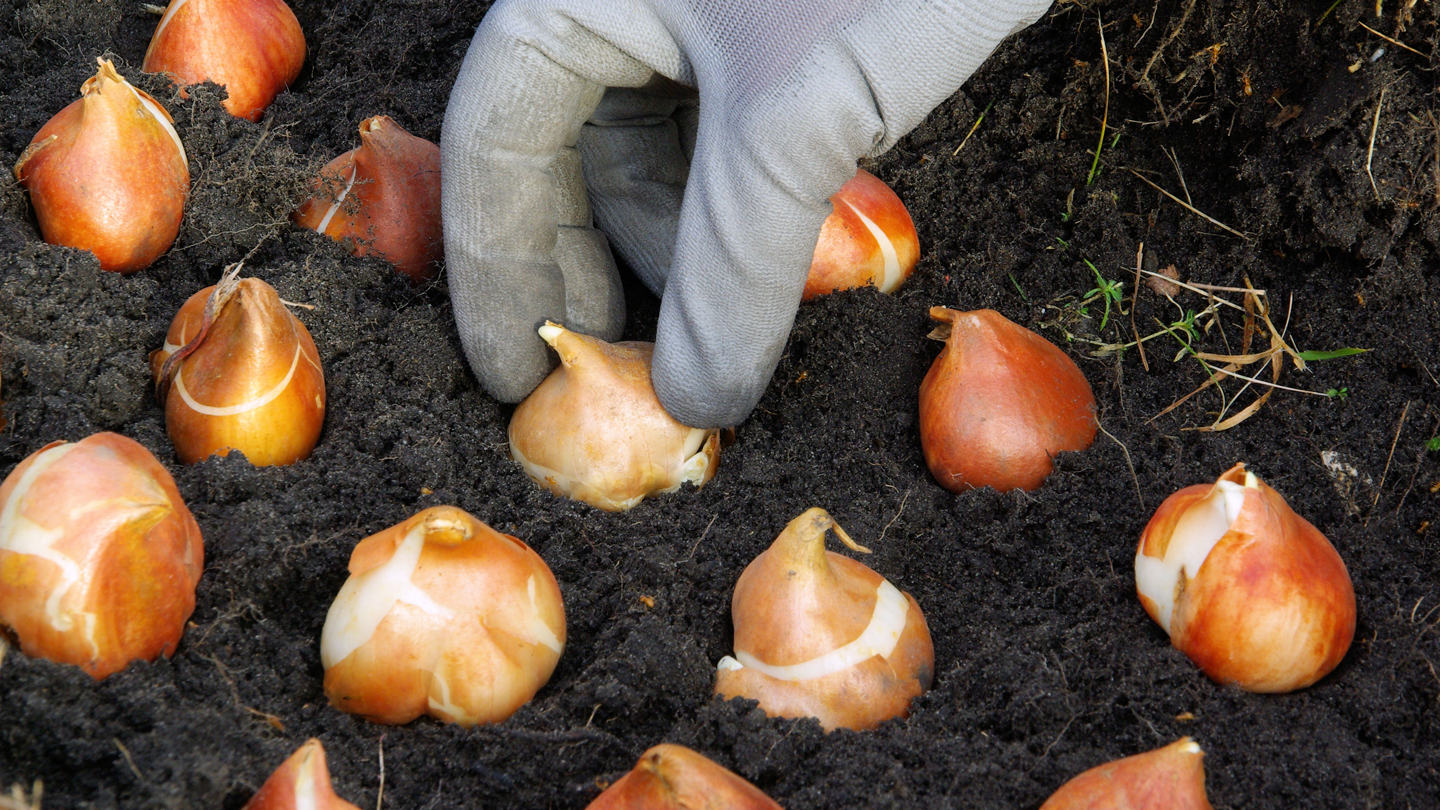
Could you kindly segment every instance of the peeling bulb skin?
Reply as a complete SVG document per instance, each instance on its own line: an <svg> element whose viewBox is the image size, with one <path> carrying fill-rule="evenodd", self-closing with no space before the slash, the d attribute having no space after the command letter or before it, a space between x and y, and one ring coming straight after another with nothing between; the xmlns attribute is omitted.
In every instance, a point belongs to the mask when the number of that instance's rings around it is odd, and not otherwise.
<svg viewBox="0 0 1440 810"><path fill-rule="evenodd" d="M872 285L890 294L912 273L919 259L919 241L912 219L901 200L887 184L864 170L857 170L857 174L831 199L833 210L822 226L802 297L805 301L831 292Z"/></svg>
<svg viewBox="0 0 1440 810"><path fill-rule="evenodd" d="M1063 785L1041 806L1041 810L1194 810L1212 810L1206 793L1202 751L1199 745L1187 737L1159 749L1107 763L1083 772Z"/></svg>
<svg viewBox="0 0 1440 810"><path fill-rule="evenodd" d="M438 146L407 132L388 116L375 116L360 124L361 146L338 157L325 166L313 186L312 195L291 217L296 224L348 244L354 256L375 255L386 259L417 284L434 278L444 254L440 210L440 163Z"/></svg>
<svg viewBox="0 0 1440 810"><path fill-rule="evenodd" d="M100 70L81 86L82 98L63 109L38 131L14 168L16 179L29 191L44 240L52 244L88 250L97 256L103 270L128 274L147 267L170 249L179 231L190 180L186 155L170 116L152 97L130 85L107 60L98 60Z"/></svg>
<svg viewBox="0 0 1440 810"><path fill-rule="evenodd" d="M114 433L98 433L76 443L54 442L23 460L0 486L0 621L27 655L79 666L97 680L124 669L132 660L151 660L174 653L193 608L204 555L200 530L166 469L139 443Z"/></svg>
<svg viewBox="0 0 1440 810"><path fill-rule="evenodd" d="M675 421L660 404L649 381L653 344L640 342L609 343L547 323L539 333L559 353L560 365L515 411L509 429L511 455L533 480L546 489L608 511L625 511L652 494L673 492L688 482L700 488L714 476L719 454L719 431L692 428Z"/></svg>
<svg viewBox="0 0 1440 810"><path fill-rule="evenodd" d="M298 749L278 768L244 806L244 810L360 810L355 805L339 797L334 791L331 776L328 770L324 748L319 739L311 738Z"/></svg>
<svg viewBox="0 0 1440 810"><path fill-rule="evenodd" d="M547 682L563 651L566 622L558 584L540 556L516 538L501 534L457 507L432 507L360 542L351 555L348 578L329 610L320 640L325 692L333 707L384 724L404 724L424 714L464 726L499 722L510 716Z"/></svg>
<svg viewBox="0 0 1440 810"><path fill-rule="evenodd" d="M1214 680L1253 692L1280 693L1307 687L1333 670L1342 660L1353 638L1357 613L1353 586L1343 561L1322 533L1290 509L1284 498L1239 463L1212 484L1186 487L1162 503L1142 534L1136 557L1137 593L1146 612L1168 632L1172 642Z"/></svg>
<svg viewBox="0 0 1440 810"><path fill-rule="evenodd" d="M173 320L164 346L150 355L152 377L165 393L163 399L167 428L179 459L187 465L237 449L255 466L287 465L308 457L321 436L326 404L324 377L317 349L306 327L283 305L274 289L260 279L244 278L221 306L195 349L172 365L167 381L163 376L165 360L201 335L207 302L218 287L205 288L186 301Z"/></svg>
<svg viewBox="0 0 1440 810"><path fill-rule="evenodd" d="M954 493L989 486L999 491L1038 489L1053 469L1053 457L1060 452L1085 450L1093 441L1097 431L1094 396L1086 379L1074 362L1052 343L991 309L964 313L936 306L929 315L942 324L932 336L945 339L945 346L922 382L919 399L921 445L928 467L938 483Z"/></svg>
<svg viewBox="0 0 1440 810"><path fill-rule="evenodd" d="M587 806L587 810L737 810L781 810L781 806L744 779L693 750L674 744L660 744L646 751L632 770L612 785Z"/></svg>
<svg viewBox="0 0 1440 810"><path fill-rule="evenodd" d="M738 580L732 600L736 655L720 661L714 693L726 698L742 697L759 701L760 708L773 717L816 717L827 731L839 728L866 730L890 718L907 716L910 702L931 685L934 660L933 646L923 614L914 599L859 562L825 550L825 534L831 528L853 550L867 552L853 542L823 509L812 508L790 523L773 544L747 567Z"/></svg>
<svg viewBox="0 0 1440 810"><path fill-rule="evenodd" d="M231 115L257 122L274 97L298 78L306 53L305 37L293 12L282 0L171 0L152 35L142 68L147 73L170 73L183 87L207 81L225 87L228 96L223 105Z"/></svg>

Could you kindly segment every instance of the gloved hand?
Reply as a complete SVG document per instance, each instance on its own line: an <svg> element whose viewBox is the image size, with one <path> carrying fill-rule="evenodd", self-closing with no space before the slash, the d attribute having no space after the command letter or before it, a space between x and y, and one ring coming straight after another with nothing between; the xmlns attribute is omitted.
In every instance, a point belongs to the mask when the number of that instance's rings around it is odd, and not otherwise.
<svg viewBox="0 0 1440 810"><path fill-rule="evenodd" d="M620 284L606 239L592 227L591 212L627 261L662 300L652 377L661 404L681 422L696 427L730 426L743 420L763 393L788 336L829 199L855 172L857 159L886 151L963 83L1004 37L1037 19L1051 0L499 0L479 25L452 92L441 137L445 250L455 315L468 360L487 391L504 402L520 401L546 376L552 363L536 330L547 318L610 341L618 338L625 316Z"/></svg>

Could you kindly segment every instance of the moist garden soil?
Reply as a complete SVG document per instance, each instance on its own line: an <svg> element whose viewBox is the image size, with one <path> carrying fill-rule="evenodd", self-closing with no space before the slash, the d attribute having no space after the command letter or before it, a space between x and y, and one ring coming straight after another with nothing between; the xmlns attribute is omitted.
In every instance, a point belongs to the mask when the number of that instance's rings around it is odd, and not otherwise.
<svg viewBox="0 0 1440 810"><path fill-rule="evenodd" d="M193 192L176 246L152 267L128 277L100 272L92 255L43 243L23 189L0 180L1 475L50 441L115 430L144 444L172 471L206 538L197 608L175 655L95 682L79 670L11 653L0 667L0 785L44 783L44 807L238 808L307 737L323 740L339 794L365 808L400 808L582 808L654 743L687 744L746 777L789 808L1033 808L1080 770L1190 736L1204 746L1209 794L1216 808L1440 808L1440 453L1426 448L1440 428L1440 203L1434 7L1428 2L1286 2L1183 0L1061 4L1005 45L966 86L888 154L864 164L895 188L916 219L924 257L898 295L853 290L802 306L773 382L705 488L655 498L626 513L608 514L540 491L507 456L508 407L485 396L462 359L444 277L421 289L287 220L317 167L356 144L359 121L385 112L415 134L437 141L449 90L485 2L332 0L294 3L310 47L303 74L257 124L228 117L213 86L182 97L138 68L157 18L129 0L0 0L0 166L10 167L43 122L73 100L101 54L169 107L189 153ZM378 726L331 709L324 695L317 639L355 543L427 506L453 503L535 547L555 572L566 600L569 644L548 686L507 722L471 730L422 719L401 727ZM1136 539L1156 506L1179 487L1208 481L1243 460L1330 538L1353 575L1359 611L1355 641L1338 669L1315 686L1287 696L1252 695L1207 680L1140 609L1132 580ZM936 645L935 686L902 718L865 733L823 733L815 722L769 719L749 703L711 697L715 661L731 652L730 591L741 570L804 508L823 505L873 554L864 560L921 604ZM314 455L288 468L256 469L239 456L178 464L145 364L182 301L247 255L246 272L271 282L313 333L325 366L330 405ZM919 449L916 389L941 345L928 339L930 306L995 309L1059 343L1091 380L1104 433L1088 451L1064 455L1040 491L949 493L931 479ZM1134 278L1139 245L1147 268L1175 267L1182 281L1265 291L1272 321L1297 350L1365 348L1366 354L1284 367L1280 390L1238 427L1206 431L1266 390L1231 378L1156 416L1207 380L1207 371L1161 328L1208 307L1206 296L1181 290L1173 303ZM1203 353L1241 353L1246 314L1223 306L1184 340ZM630 278L627 339L653 338L658 302ZM1107 312L1097 278L1124 284ZM1105 353L1140 334L1146 350ZM1262 320L1251 351L1270 347ZM1272 379L1257 362L1239 373Z"/></svg>

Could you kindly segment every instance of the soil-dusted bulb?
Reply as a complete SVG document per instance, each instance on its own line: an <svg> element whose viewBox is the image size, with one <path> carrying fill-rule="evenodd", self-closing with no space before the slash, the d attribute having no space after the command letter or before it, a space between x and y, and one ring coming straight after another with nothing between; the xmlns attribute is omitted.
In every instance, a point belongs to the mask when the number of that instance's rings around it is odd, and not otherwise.
<svg viewBox="0 0 1440 810"><path fill-rule="evenodd" d="M646 751L633 769L589 804L586 810L781 810L781 806L743 778L689 748L671 744L660 744Z"/></svg>
<svg viewBox="0 0 1440 810"><path fill-rule="evenodd" d="M1187 737L1162 748L1107 763L1085 771L1064 784L1041 806L1041 810L1211 810L1204 785L1203 753L1197 743Z"/></svg>
<svg viewBox="0 0 1440 810"><path fill-rule="evenodd" d="M281 0L171 0L158 24L144 58L142 69L147 72L172 74L183 86L207 81L224 86L228 94L223 106L232 115L256 122L277 94L296 79L304 62L306 47L303 32L292 10Z"/></svg>
<svg viewBox="0 0 1440 810"><path fill-rule="evenodd" d="M738 581L732 599L735 653L719 662L715 692L725 698L742 697L757 700L761 709L773 717L817 717L825 729L870 729L890 718L906 716L912 699L931 686L934 652L927 625L917 603L867 566L825 549L825 534L830 528L851 549L865 553L822 508L811 508L791 522L770 547L750 563Z"/></svg>
<svg viewBox="0 0 1440 810"><path fill-rule="evenodd" d="M0 486L0 629L6 629L27 655L79 666L98 680L139 659L150 660L173 653L195 605L195 590L204 563L201 532L166 469L140 443L108 431L74 443L53 442L22 461Z"/></svg>
<svg viewBox="0 0 1440 810"><path fill-rule="evenodd" d="M412 135L387 116L375 116L360 124L361 146L339 156L322 169L311 196L292 216L296 224L347 243L355 256L376 255L386 259L414 281L423 282L434 276L443 253L440 207L440 148L429 141Z"/></svg>
<svg viewBox="0 0 1440 810"><path fill-rule="evenodd" d="M320 642L325 692L334 707L379 723L403 724L423 714L465 726L502 722L532 697L550 678L566 641L564 610L558 584L543 560L521 540L498 532L459 508L444 506L427 509L358 543L349 562L350 575L328 612Z"/></svg>
<svg viewBox="0 0 1440 810"><path fill-rule="evenodd" d="M1213 679L1253 692L1278 693L1304 688L1322 678L1339 664L1352 641L1357 617L1353 587L1345 565L1325 536L1305 519L1295 514L1276 491L1238 464L1210 485L1194 485L1181 490L1162 503L1142 533L1135 564L1137 590L1144 609L1170 636L1172 643Z"/></svg>
<svg viewBox="0 0 1440 810"><path fill-rule="evenodd" d="M168 431L180 460L187 464L239 449L254 466L286 465L308 457L319 438L325 413L325 387L318 351L305 326L289 312L272 287L257 278L236 279L241 265L229 267L218 285L201 290L186 301L173 320L163 348L151 353L150 362L160 401L164 404Z"/></svg>
<svg viewBox="0 0 1440 810"><path fill-rule="evenodd" d="M355 805L339 797L334 791L323 746L318 739L311 738L292 754L266 781L247 803L242 810L360 810Z"/></svg>
<svg viewBox="0 0 1440 810"><path fill-rule="evenodd" d="M871 285L888 294L894 291L913 271L919 259L919 240L912 220L902 201L886 183L862 169L831 198L833 212L823 223L802 296L806 300L835 291Z"/></svg>
<svg viewBox="0 0 1440 810"><path fill-rule="evenodd" d="M538 332L559 354L560 364L514 412L509 429L511 455L534 481L551 491L611 512L630 509L650 494L674 492L686 481L700 488L713 477L718 460L720 431L693 428L680 424L662 408L649 379L654 344L643 342L607 343L548 322Z"/></svg>
<svg viewBox="0 0 1440 810"><path fill-rule="evenodd" d="M168 250L178 234L190 180L186 155L169 113L147 94L131 86L108 61L100 59L98 73L81 85L82 98L63 109L39 130L14 167L15 178L28 189L45 242L87 250L96 255L103 270L128 273L147 267Z"/></svg>
<svg viewBox="0 0 1440 810"><path fill-rule="evenodd" d="M1053 457L1060 452L1086 449L1096 436L1095 404L1089 383L1073 361L1049 341L992 310L963 312L933 306L929 316L942 324L929 336L947 343L921 383L919 398L920 432L923 453L932 474L944 488L957 492L988 486L1000 491L1037 489L1053 469Z"/></svg>

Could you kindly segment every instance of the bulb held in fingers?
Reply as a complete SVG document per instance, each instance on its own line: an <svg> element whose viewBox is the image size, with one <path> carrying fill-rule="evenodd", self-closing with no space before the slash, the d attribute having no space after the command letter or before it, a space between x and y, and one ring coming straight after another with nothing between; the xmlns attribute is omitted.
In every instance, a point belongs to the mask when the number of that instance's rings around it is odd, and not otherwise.
<svg viewBox="0 0 1440 810"><path fill-rule="evenodd" d="M63 109L38 131L14 168L16 179L29 190L43 237L48 243L87 250L96 255L103 270L128 273L147 267L168 250L178 234L190 184L186 154L169 115L152 97L128 84L109 61L99 60L99 71L81 86L82 98Z"/></svg>
<svg viewBox="0 0 1440 810"><path fill-rule="evenodd" d="M1135 563L1137 590L1146 612L1168 632L1172 642L1214 680L1254 692L1289 692L1312 684L1338 666L1353 639L1356 617L1355 595L1346 567L1326 537L1305 519L1295 514L1276 491L1238 464L1210 485L1187 486L1162 503L1142 534Z"/></svg>
<svg viewBox="0 0 1440 810"><path fill-rule="evenodd" d="M1197 743L1187 737L1159 749L1107 763L1081 773L1063 785L1041 806L1041 810L1098 810L1102 808L1118 810L1212 810L1206 794L1202 751Z"/></svg>
<svg viewBox="0 0 1440 810"><path fill-rule="evenodd" d="M731 810L782 810L779 805L746 780L691 749L674 744L661 744L647 750L632 770L612 785L587 806L587 810L705 810L709 808Z"/></svg>
<svg viewBox="0 0 1440 810"><path fill-rule="evenodd" d="M166 413L167 428L181 462L189 464L239 449L254 466L286 465L308 457L319 438L325 414L325 385L318 352L306 328L284 305L273 288L257 278L236 279L239 265L226 272L220 284L197 292L182 307L173 320L164 346L150 355L151 370Z"/></svg>
<svg viewBox="0 0 1440 810"><path fill-rule="evenodd" d="M23 460L0 486L0 628L7 628L27 655L78 665L98 680L121 670L133 659L151 660L174 652L193 608L204 555L200 530L166 469L139 443L114 433L99 433L75 443L54 442Z"/></svg>
<svg viewBox="0 0 1440 810"><path fill-rule="evenodd" d="M773 717L817 717L827 731L837 728L870 729L887 719L906 716L912 699L930 686L934 662L933 643L918 604L874 571L857 561L825 550L825 533L831 528L849 548L863 552L823 509L812 508L791 522L770 547L747 566L736 585L731 607L735 630L735 656L721 659L714 692L726 698L743 697L759 701L760 708Z"/></svg>
<svg viewBox="0 0 1440 810"><path fill-rule="evenodd" d="M225 87L228 95L223 107L232 115L257 122L274 97L296 79L304 62L306 47L303 32L292 10L281 0L171 0L161 17L147 50L142 68L145 72L172 74L183 86L208 81Z"/></svg>
<svg viewBox="0 0 1440 810"><path fill-rule="evenodd" d="M835 291L870 285L890 294L912 273L919 259L918 237L912 220L901 200L884 182L864 170L859 170L831 199L833 212L823 223L802 297L806 300Z"/></svg>
<svg viewBox="0 0 1440 810"><path fill-rule="evenodd" d="M355 805L339 797L334 791L323 746L318 739L311 738L292 754L267 780L245 805L243 810L360 810Z"/></svg>
<svg viewBox="0 0 1440 810"><path fill-rule="evenodd" d="M434 277L443 253L440 210L440 176L439 147L407 132L387 116L375 116L360 124L361 146L336 158L323 168L312 195L292 216L296 224L347 243L358 257L372 254L385 258L414 281L421 282Z"/></svg>
<svg viewBox="0 0 1440 810"><path fill-rule="evenodd" d="M943 324L930 335L946 342L921 385L919 409L922 450L931 473L942 486L954 492L989 486L1000 491L1037 489L1053 469L1053 458L1058 452L1083 450L1093 442L1097 429L1091 387L1073 361L1050 342L990 309L964 312L934 306L929 315Z"/></svg>
<svg viewBox="0 0 1440 810"><path fill-rule="evenodd" d="M719 431L685 427L664 411L649 381L653 344L639 342L607 343L548 322L539 333L559 353L560 365L515 411L509 429L511 455L533 480L549 490L611 512L630 509L650 494L673 492L687 482L701 487L713 477L719 455Z"/></svg>
<svg viewBox="0 0 1440 810"><path fill-rule="evenodd" d="M402 724L424 714L465 726L501 722L534 696L552 674L565 644L565 617L558 585L544 561L522 541L494 530L459 508L433 507L358 543L351 556L349 577L328 612L320 642L325 692L334 707L381 723Z"/></svg>

